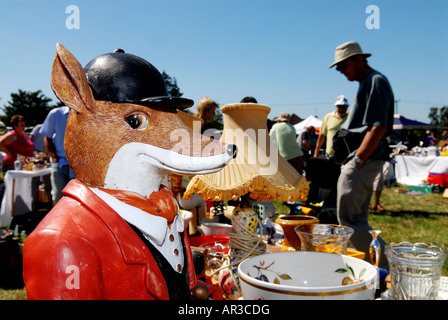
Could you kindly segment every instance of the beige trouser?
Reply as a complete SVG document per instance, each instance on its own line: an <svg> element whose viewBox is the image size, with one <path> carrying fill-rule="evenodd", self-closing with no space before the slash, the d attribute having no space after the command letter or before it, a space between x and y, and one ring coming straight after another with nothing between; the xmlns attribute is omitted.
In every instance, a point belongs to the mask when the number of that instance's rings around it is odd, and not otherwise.
<svg viewBox="0 0 448 320"><path fill-rule="evenodd" d="M355 232L350 240L353 246L358 250L366 253L366 261L370 262L369 249L372 238L368 231L373 229L368 222L368 218L369 212L368 208L373 189L373 183L378 173L383 167L384 161L372 160L367 161L358 169L353 158L341 167L341 173L337 185L337 216L340 224L353 228ZM380 267L388 269L387 257L384 255L385 243L383 239L379 237L382 249L382 253L380 259Z"/></svg>

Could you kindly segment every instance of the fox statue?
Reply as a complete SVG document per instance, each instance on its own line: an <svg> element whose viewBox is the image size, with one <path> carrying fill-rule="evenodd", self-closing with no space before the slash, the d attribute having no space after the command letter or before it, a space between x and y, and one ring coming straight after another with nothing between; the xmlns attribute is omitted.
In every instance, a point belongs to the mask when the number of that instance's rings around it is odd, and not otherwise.
<svg viewBox="0 0 448 320"><path fill-rule="evenodd" d="M185 109L193 105L193 100L168 96L164 79L154 66L140 57L119 50L96 57L83 69L75 57L62 44L58 44L52 70L51 85L56 95L70 110L65 136L65 153L76 178L63 189L64 197L58 202L26 240L23 254L24 268L23 272L28 299L191 299L190 292L197 284L192 255L182 217L172 192L162 184L170 174L189 175L206 174L221 170L236 155L236 147L203 136L193 131L183 123L177 114L177 109Z"/></svg>

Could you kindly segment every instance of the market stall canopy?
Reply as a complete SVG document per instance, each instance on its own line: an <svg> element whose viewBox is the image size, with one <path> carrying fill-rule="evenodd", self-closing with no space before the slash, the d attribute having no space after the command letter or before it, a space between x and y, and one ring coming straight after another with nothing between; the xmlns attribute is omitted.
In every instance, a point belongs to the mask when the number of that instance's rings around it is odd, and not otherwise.
<svg viewBox="0 0 448 320"><path fill-rule="evenodd" d="M267 116L270 111L270 107L263 105L251 103L227 104L221 108L224 121L224 128L221 140L227 143L236 145L238 149L237 157L220 171L212 174L194 176L188 185L183 197L188 200L194 193L209 201L223 201L236 200L240 197L248 194L253 199L258 201L273 200L287 201L306 200L308 192L308 184L305 178L301 175L283 158L279 155L277 149L272 146L268 133L266 124Z"/></svg>
<svg viewBox="0 0 448 320"><path fill-rule="evenodd" d="M316 128L316 132L319 132L319 130L321 126L323 121L316 117L311 115L304 120L294 125L295 130L297 135L299 134L307 128L307 127L312 126Z"/></svg>
<svg viewBox="0 0 448 320"><path fill-rule="evenodd" d="M393 130L401 130L405 129L410 130L415 130L419 129L428 130L437 128L437 126L413 120L408 119L399 114L394 114L394 119Z"/></svg>

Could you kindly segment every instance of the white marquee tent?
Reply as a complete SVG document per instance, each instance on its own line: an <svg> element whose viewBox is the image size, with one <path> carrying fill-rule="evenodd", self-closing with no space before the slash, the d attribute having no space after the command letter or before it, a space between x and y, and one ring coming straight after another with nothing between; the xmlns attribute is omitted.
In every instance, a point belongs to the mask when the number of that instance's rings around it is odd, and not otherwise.
<svg viewBox="0 0 448 320"><path fill-rule="evenodd" d="M296 131L297 134L299 134L303 131L308 127L310 126L314 126L316 128L316 132L318 132L318 130L321 126L323 121L316 117L311 115L302 121L294 125L294 127Z"/></svg>

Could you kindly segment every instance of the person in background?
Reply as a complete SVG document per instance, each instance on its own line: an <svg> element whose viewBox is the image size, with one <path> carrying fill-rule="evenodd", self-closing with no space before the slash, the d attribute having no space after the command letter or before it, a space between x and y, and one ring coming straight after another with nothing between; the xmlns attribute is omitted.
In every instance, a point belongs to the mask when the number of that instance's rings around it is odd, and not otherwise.
<svg viewBox="0 0 448 320"><path fill-rule="evenodd" d="M349 114L347 111L349 106L347 98L343 95L339 95L335 103L336 108L337 109L329 113L324 117L320 130L319 135L314 152L314 157L319 157L319 152L325 141L326 146L325 151L326 156L331 157L334 155L333 144L333 138L336 133L342 126L347 119Z"/></svg>
<svg viewBox="0 0 448 320"><path fill-rule="evenodd" d="M258 103L256 99L253 97L248 96L246 97L245 97L239 102L244 103Z"/></svg>
<svg viewBox="0 0 448 320"><path fill-rule="evenodd" d="M342 127L352 132L362 135L362 141L358 148L348 156L341 168L341 172L337 184L337 217L340 224L353 228L354 233L350 240L356 249L366 253L366 260L370 262L369 247L373 237L368 233L372 229L368 221L369 212L368 208L371 198L373 182L378 173L382 169L385 162L390 160L390 153L388 139L393 131L394 99L393 91L386 77L368 65L367 59L371 54L363 52L358 42L351 41L338 46L335 51L335 61L330 67L336 66L336 70L340 72L350 81L358 81L359 85L358 91L348 118ZM381 245L383 254L380 259L380 267L387 268L387 259L384 255L385 243L380 236L378 239Z"/></svg>
<svg viewBox="0 0 448 320"><path fill-rule="evenodd" d="M315 127L313 126L308 126L304 131L300 133L298 141L299 145L302 150L303 154L304 167L306 167L306 163L310 157L312 157L314 154L318 137L317 136L315 132Z"/></svg>
<svg viewBox="0 0 448 320"><path fill-rule="evenodd" d="M441 140L448 140L448 134L447 130L444 130L442 133Z"/></svg>
<svg viewBox="0 0 448 320"><path fill-rule="evenodd" d="M437 145L437 141L435 137L433 132L429 130L426 131L425 142L425 147L435 146Z"/></svg>
<svg viewBox="0 0 448 320"><path fill-rule="evenodd" d="M13 129L0 138L0 150L6 154L3 159L3 169L6 173L7 170L14 170L14 163L17 159L17 156L20 155L27 157L34 157L34 144L25 133L26 123L25 117L21 115L13 115L10 120L10 124L12 125Z"/></svg>
<svg viewBox="0 0 448 320"><path fill-rule="evenodd" d="M296 139L296 132L294 127L289 123L290 119L290 115L287 113L280 113L277 118L277 122L273 125L269 133L270 138L274 140L278 148L279 154L286 160L301 174L303 174L303 153Z"/></svg>
<svg viewBox="0 0 448 320"><path fill-rule="evenodd" d="M44 140L46 153L50 156L52 168L51 181L52 188L51 193L54 206L62 197L62 190L70 180L74 178L73 172L69 166L65 153L64 146L64 140L66 125L69 113L69 107L63 106L51 110L45 120L41 129L41 133L45 136Z"/></svg>
<svg viewBox="0 0 448 320"><path fill-rule="evenodd" d="M448 144L448 134L447 130L444 130L441 135L440 139L437 144L438 144L438 147L443 148L447 146Z"/></svg>
<svg viewBox="0 0 448 320"><path fill-rule="evenodd" d="M41 153L44 152L45 148L45 144L44 139L45 136L40 133L40 129L42 128L42 124L37 124L32 130L30 134L30 140L33 141L35 147L35 151L37 151L37 153Z"/></svg>
<svg viewBox="0 0 448 320"><path fill-rule="evenodd" d="M36 155L36 158L38 154L40 154L39 156L45 153L45 137L40 131L42 127L42 124L37 124L32 130L30 134L30 138L33 142L35 146L35 151ZM41 176L39 177L40 185L39 189L44 189L46 196L45 200L46 199L50 199L51 197L51 178L49 175Z"/></svg>
<svg viewBox="0 0 448 320"><path fill-rule="evenodd" d="M204 97L197 104L195 116L203 120L203 123L201 127L201 134L211 137L215 137L217 129L212 126L211 122L215 116L215 111L219 106L215 101L208 97Z"/></svg>

